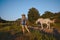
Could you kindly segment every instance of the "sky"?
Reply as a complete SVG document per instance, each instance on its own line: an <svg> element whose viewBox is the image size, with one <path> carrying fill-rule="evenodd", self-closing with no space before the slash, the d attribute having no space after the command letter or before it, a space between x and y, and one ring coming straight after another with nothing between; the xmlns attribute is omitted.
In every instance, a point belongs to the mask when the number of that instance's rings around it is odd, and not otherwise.
<svg viewBox="0 0 60 40"><path fill-rule="evenodd" d="M21 16L23 13L27 16L29 9L33 7L37 9L41 15L46 11L50 11L54 13L56 12L60 12L60 0L0 0L0 16L2 19L9 20L15 20L19 18L21 18Z"/></svg>

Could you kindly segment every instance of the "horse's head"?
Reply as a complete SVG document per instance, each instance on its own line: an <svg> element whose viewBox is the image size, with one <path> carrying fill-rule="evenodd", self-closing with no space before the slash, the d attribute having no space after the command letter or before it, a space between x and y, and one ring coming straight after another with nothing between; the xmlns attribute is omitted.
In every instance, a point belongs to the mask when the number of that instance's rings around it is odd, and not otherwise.
<svg viewBox="0 0 60 40"><path fill-rule="evenodd" d="M55 24L55 20L57 19L54 19L49 22Z"/></svg>
<svg viewBox="0 0 60 40"><path fill-rule="evenodd" d="M52 22L55 23L55 20L57 19L53 19Z"/></svg>

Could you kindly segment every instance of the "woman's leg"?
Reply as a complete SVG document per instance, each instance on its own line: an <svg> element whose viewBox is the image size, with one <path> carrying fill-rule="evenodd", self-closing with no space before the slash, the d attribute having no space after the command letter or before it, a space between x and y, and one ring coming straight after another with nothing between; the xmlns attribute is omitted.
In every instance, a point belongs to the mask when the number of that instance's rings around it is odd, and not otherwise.
<svg viewBox="0 0 60 40"><path fill-rule="evenodd" d="M25 29L24 31L24 25L22 25L22 30L24 34Z"/></svg>
<svg viewBox="0 0 60 40"><path fill-rule="evenodd" d="M25 25L25 27L28 32L29 33L30 33L29 28L28 30L27 25Z"/></svg>

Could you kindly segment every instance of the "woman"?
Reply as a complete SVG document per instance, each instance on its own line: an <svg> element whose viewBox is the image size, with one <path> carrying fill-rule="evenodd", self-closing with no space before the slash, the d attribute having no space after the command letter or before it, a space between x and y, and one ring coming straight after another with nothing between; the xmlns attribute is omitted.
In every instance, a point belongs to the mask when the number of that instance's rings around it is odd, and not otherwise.
<svg viewBox="0 0 60 40"><path fill-rule="evenodd" d="M22 14L21 24L22 26L22 30L24 34L25 31L24 29L25 27L28 32L29 33L30 33L29 29L27 27L26 22L26 18L25 14Z"/></svg>

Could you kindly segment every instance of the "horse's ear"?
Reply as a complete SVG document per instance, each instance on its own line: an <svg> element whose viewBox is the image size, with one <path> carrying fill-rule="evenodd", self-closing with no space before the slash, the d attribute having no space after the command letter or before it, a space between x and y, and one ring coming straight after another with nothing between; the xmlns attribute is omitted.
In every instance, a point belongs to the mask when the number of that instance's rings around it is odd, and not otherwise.
<svg viewBox="0 0 60 40"><path fill-rule="evenodd" d="M54 22L56 19L53 19Z"/></svg>

